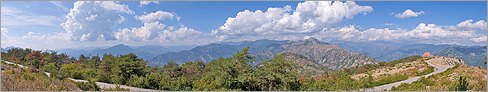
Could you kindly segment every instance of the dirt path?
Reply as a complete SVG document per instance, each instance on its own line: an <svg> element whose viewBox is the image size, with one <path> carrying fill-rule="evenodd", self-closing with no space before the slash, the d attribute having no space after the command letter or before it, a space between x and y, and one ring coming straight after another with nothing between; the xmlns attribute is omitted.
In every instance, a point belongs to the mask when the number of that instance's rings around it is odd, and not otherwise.
<svg viewBox="0 0 488 92"><path fill-rule="evenodd" d="M431 75L440 73L445 71L449 68L453 67L454 66L438 65L437 65L431 62L432 59L426 61L428 65L434 67L434 72L424 75L421 76L411 77L406 80L401 81L392 83L379 86L378 86L364 90L367 91L378 91L391 90L392 87L394 87L398 86L403 83L411 83L416 81L422 77L426 77L431 76Z"/></svg>
<svg viewBox="0 0 488 92"><path fill-rule="evenodd" d="M157 91L159 90L146 89L142 88L132 87L124 85L119 85L120 88L130 89L130 91ZM118 86L115 84L113 84L101 82L95 82L97 86L98 86L103 89L111 88L115 88ZM89 81L77 79L68 78L71 80L77 82L87 82Z"/></svg>
<svg viewBox="0 0 488 92"><path fill-rule="evenodd" d="M159 90L148 89L133 87L128 86L124 85L119 85L120 88L130 89L130 91L157 91ZM116 88L117 86L116 84L112 84L101 82L95 82L97 86L98 85L100 88L105 89L112 88ZM27 67L22 65L7 61L1 60L4 62L8 64L10 64L18 66L22 68L27 68ZM77 82L89 82L85 80L84 80L69 78L67 79ZM46 72L43 72L48 76L50 76L50 73Z"/></svg>

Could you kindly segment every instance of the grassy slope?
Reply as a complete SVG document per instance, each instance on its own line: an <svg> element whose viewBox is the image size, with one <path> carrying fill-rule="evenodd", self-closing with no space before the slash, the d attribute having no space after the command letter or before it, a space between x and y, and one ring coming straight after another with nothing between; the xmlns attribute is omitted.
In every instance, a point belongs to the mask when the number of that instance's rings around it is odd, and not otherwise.
<svg viewBox="0 0 488 92"><path fill-rule="evenodd" d="M51 78L42 73L36 73L28 69L22 69L11 65L7 65L2 63L1 88L2 91L79 91L79 90L75 83L72 82L68 80L61 80L53 78Z"/></svg>
<svg viewBox="0 0 488 92"><path fill-rule="evenodd" d="M475 91L486 91L486 80L485 78L486 74L486 70L482 68L468 66L468 65L463 64L455 67L451 68L446 71L445 72L434 75L427 78L423 78L411 84L403 84L391 90L412 91L449 91L453 91L458 78L461 76L467 77L468 82L469 84L468 89Z"/></svg>

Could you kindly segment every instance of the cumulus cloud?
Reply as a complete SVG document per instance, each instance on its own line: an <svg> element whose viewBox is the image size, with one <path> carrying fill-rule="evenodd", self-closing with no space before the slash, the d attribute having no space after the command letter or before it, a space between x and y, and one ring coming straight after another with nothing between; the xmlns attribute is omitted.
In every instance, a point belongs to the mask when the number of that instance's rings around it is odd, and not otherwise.
<svg viewBox="0 0 488 92"><path fill-rule="evenodd" d="M121 14L135 14L127 5L120 4L114 1L79 1L74 3L74 6L67 15L66 18L67 20L61 24L68 34L71 34L72 36L71 40L78 41L85 41L106 40L115 40L115 37L113 36L114 28L117 24L121 23L126 20ZM121 16L119 17L113 17L115 16Z"/></svg>
<svg viewBox="0 0 488 92"><path fill-rule="evenodd" d="M278 8L269 8L265 11L258 10L254 11L247 10L237 13L236 17L231 17L226 20L225 24L218 29L211 32L216 35L219 40L248 39L245 35L252 35L259 36L254 38L270 37L275 35L292 34L306 34L317 31L346 19L351 19L355 15L362 14L366 14L373 11L373 8L370 6L362 6L358 5L354 2L349 1L345 2L335 1L306 1L298 4L295 10L294 10L289 6Z"/></svg>
<svg viewBox="0 0 488 92"><path fill-rule="evenodd" d="M440 44L449 44L472 45L477 45L482 44L483 38L484 35L478 34L473 31L458 31L448 30L448 28L443 26L439 26L434 24L430 24L420 23L417 27L411 30L397 29L381 28L383 29L372 28L365 30L359 30L354 26L348 26L340 28L333 28L325 29L312 36L320 39L329 40L336 39L350 41L389 41L411 43L417 43ZM485 38L486 41L486 35Z"/></svg>
<svg viewBox="0 0 488 92"><path fill-rule="evenodd" d="M159 21L159 20L163 21L167 19L175 19L179 20L181 18L174 13L162 11L157 11L155 12L144 15L138 16L136 16L136 20L137 19L145 23Z"/></svg>
<svg viewBox="0 0 488 92"><path fill-rule="evenodd" d="M487 40L487 36L480 36L482 37L472 38L470 39L471 41L476 42L486 42Z"/></svg>
<svg viewBox="0 0 488 92"><path fill-rule="evenodd" d="M164 25L160 21L171 19L175 19L179 20L180 17L174 13L162 11L158 11L151 13L134 17L144 23L142 27L136 28L135 27L122 29L115 33L115 38L121 41L132 42L150 42L167 43L185 45L193 45L197 43L206 44L210 42L212 38L208 33L204 33L187 27L182 26L178 28L178 27Z"/></svg>
<svg viewBox="0 0 488 92"><path fill-rule="evenodd" d="M158 32L164 30L165 26L166 25L160 24L157 20L156 22L146 23L141 27L139 28L130 28L132 29L125 28L115 33L115 35L118 40L131 41L136 41L151 40L157 37L158 37Z"/></svg>
<svg viewBox="0 0 488 92"><path fill-rule="evenodd" d="M8 35L7 36L8 32L8 29L6 28L1 28L1 44L2 46L0 47L4 47L4 46L8 40L7 41Z"/></svg>
<svg viewBox="0 0 488 92"><path fill-rule="evenodd" d="M140 6L142 6L150 4L150 3L159 4L159 2L157 1L140 1Z"/></svg>
<svg viewBox="0 0 488 92"><path fill-rule="evenodd" d="M3 37L7 37L8 31L8 29L6 28L1 28L1 36Z"/></svg>
<svg viewBox="0 0 488 92"><path fill-rule="evenodd" d="M472 29L477 29L486 30L487 26L487 22L484 20L480 20L476 22L475 22L472 20L466 20L462 22L456 25L461 28Z"/></svg>
<svg viewBox="0 0 488 92"><path fill-rule="evenodd" d="M424 11L414 12L413 10L409 9L405 10L404 12L396 14L395 15L396 18L404 18L417 17L426 13Z"/></svg>

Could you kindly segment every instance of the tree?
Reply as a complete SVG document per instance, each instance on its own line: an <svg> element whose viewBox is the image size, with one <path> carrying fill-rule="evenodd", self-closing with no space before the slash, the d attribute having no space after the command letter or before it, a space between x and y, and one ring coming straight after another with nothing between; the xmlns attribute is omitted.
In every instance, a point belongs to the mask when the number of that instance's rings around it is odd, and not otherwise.
<svg viewBox="0 0 488 92"><path fill-rule="evenodd" d="M299 88L299 84L297 80L298 71L294 68L294 64L291 62L284 59L283 56L279 55L274 57L271 61L267 61L262 64L258 68L255 73L256 73L258 77L256 82L258 87L257 91L258 90L298 90Z"/></svg>
<svg viewBox="0 0 488 92"><path fill-rule="evenodd" d="M99 56L97 55L93 56L88 62L88 66L89 64L90 68L97 68L98 65L99 67L99 64L101 61Z"/></svg>
<svg viewBox="0 0 488 92"><path fill-rule="evenodd" d="M117 65L120 70L120 73L116 75L120 75L121 79L122 77L121 83L126 84L124 83L128 80L126 79L129 78L133 75L139 76L144 75L145 75L146 72L144 71L146 67L146 63L141 59L136 56L137 55L130 53L132 54L123 55L118 58L117 63L118 63Z"/></svg>
<svg viewBox="0 0 488 92"><path fill-rule="evenodd" d="M32 52L26 56L25 55L25 60L27 60L27 61L30 66L34 66L36 68L40 68L40 66L41 66L43 62L42 57L43 57L40 51L34 51Z"/></svg>
<svg viewBox="0 0 488 92"><path fill-rule="evenodd" d="M169 74L171 76L169 77L175 78L181 76L182 72L181 74L181 68L177 63L173 62L168 62L167 64L162 67L163 72L165 72Z"/></svg>
<svg viewBox="0 0 488 92"><path fill-rule="evenodd" d="M468 83L465 77L460 76L458 80L458 82L455 87L455 90L458 91L467 91L468 89Z"/></svg>
<svg viewBox="0 0 488 92"><path fill-rule="evenodd" d="M112 62L116 60L115 59L113 55L111 54L106 54L104 55L103 55L102 59L100 63L100 64L97 69L97 73L99 81L105 82L109 82L111 78L110 79L110 75L112 75L112 66L114 66Z"/></svg>
<svg viewBox="0 0 488 92"><path fill-rule="evenodd" d="M247 47L241 50L231 57L229 58L220 58L212 61L207 64L204 69L201 77L193 83L195 85L195 89L200 90L249 90L250 87L246 81L247 76L253 73L253 70L251 66L246 63L251 62L252 58L248 53L249 48Z"/></svg>
<svg viewBox="0 0 488 92"><path fill-rule="evenodd" d="M86 62L88 58L84 55L82 54L81 54L78 59L79 62Z"/></svg>

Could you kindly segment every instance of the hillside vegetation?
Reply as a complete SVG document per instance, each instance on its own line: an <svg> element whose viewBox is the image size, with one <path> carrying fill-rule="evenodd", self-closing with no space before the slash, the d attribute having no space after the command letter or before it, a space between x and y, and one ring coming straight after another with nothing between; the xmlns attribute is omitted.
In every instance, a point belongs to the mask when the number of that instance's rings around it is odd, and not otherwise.
<svg viewBox="0 0 488 92"><path fill-rule="evenodd" d="M463 78L467 78L463 80L466 81L467 86L465 90L478 91L486 91L486 69L481 68L477 67L473 67L463 64L461 64L449 69L446 71L442 73L427 77L428 78L421 78L420 80L410 84L403 84L398 87L393 88L392 90L413 91L456 91L454 90L460 91L464 91L456 88L463 82L458 82L460 81L464 81L460 79Z"/></svg>
<svg viewBox="0 0 488 92"><path fill-rule="evenodd" d="M338 70L329 70L320 68L316 63L310 62L302 56L290 53L283 53L275 56L270 60L264 61L261 65L253 66L248 63L253 62L253 58L248 52L250 48L244 48L231 56L227 58L221 58L215 59L207 63L201 61L187 62L180 65L176 63L172 62L160 67L151 67L147 65L145 61L133 54L115 56L110 54L99 56L88 57L81 55L77 59L69 57L63 54L58 54L55 52L45 52L28 49L14 48L2 54L2 59L31 67L35 71L46 71L51 73L51 77L46 76L38 73L37 77L63 81L67 78L71 78L125 85L142 88L177 91L204 90L214 91L215 90L237 90L262 91L273 90L316 91L323 91L358 90L403 80L412 76L427 74L433 70L423 62L430 58L423 58L419 56L413 56L390 62L383 62L376 64L369 64ZM83 90L128 90L119 88L107 89L98 89L88 82L88 84L78 84L77 86ZM480 77L468 77L467 80L471 89L484 89L478 86L474 87L471 86L484 82L472 82ZM13 78L20 80L26 80L21 78ZM45 89L48 90L60 90L58 89ZM10 87L3 84L2 87ZM472 72L479 72L477 69ZM20 89L11 89L14 90L22 90ZM410 90L408 89L399 89L402 90Z"/></svg>
<svg viewBox="0 0 488 92"><path fill-rule="evenodd" d="M13 65L8 65L2 62L1 67L2 65L1 86L1 90L4 91L79 91L79 90L75 83L72 82L68 80L62 80L54 78L51 78L42 73L37 73L33 70L29 69L24 69L17 67Z"/></svg>

